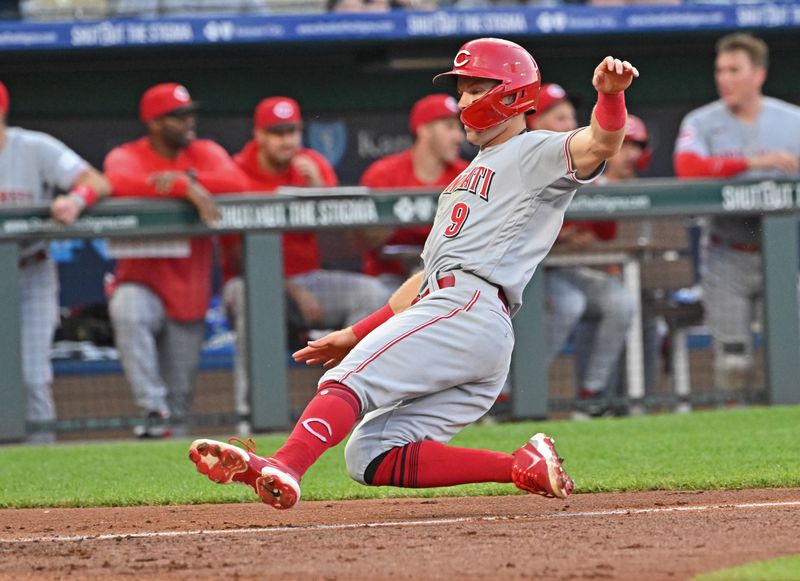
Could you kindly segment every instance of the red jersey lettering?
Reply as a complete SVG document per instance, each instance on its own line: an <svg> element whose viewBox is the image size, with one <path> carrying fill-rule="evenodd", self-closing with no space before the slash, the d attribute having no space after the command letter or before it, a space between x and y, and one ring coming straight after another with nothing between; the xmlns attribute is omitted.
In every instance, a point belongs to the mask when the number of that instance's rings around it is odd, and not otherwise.
<svg viewBox="0 0 800 581"><path fill-rule="evenodd" d="M448 185L443 192L443 194L449 194L458 191L465 191L471 194L476 195L485 201L489 201L489 192L495 171L485 166L476 166L469 173L460 175Z"/></svg>

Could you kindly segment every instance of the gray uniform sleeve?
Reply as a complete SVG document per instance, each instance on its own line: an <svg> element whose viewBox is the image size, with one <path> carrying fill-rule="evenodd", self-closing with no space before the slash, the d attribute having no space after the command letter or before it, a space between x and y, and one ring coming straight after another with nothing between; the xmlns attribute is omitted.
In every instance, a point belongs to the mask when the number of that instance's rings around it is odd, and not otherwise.
<svg viewBox="0 0 800 581"><path fill-rule="evenodd" d="M61 190L67 190L71 188L77 178L89 167L88 163L58 139L43 133L36 133L33 137L35 144L34 150L42 180Z"/></svg>
<svg viewBox="0 0 800 581"><path fill-rule="evenodd" d="M694 113L690 113L682 121L675 144L674 154L686 152L694 153L705 157L711 155L709 148L703 137L702 122L698 115Z"/></svg>
<svg viewBox="0 0 800 581"><path fill-rule="evenodd" d="M570 139L583 128L570 132L559 132L537 131L530 134L533 138L525 140L524 145L520 149L520 168L523 184L528 185L531 190L548 191L552 193L564 193L571 192L581 185L593 181L601 174L606 164L601 164L591 177L587 179L581 179L577 177L572 166L568 148Z"/></svg>

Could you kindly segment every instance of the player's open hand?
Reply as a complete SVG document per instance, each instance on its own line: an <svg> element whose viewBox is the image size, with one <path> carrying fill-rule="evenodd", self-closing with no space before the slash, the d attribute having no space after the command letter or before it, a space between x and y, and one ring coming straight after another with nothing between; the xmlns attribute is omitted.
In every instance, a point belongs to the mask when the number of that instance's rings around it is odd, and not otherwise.
<svg viewBox="0 0 800 581"><path fill-rule="evenodd" d="M634 78L639 76L639 72L630 62L617 59L611 56L607 56L595 69L592 83L594 87L598 92L610 94L618 93L627 89L631 84Z"/></svg>
<svg viewBox="0 0 800 581"><path fill-rule="evenodd" d="M307 346L293 353L292 357L297 362L304 362L308 365L313 365L322 364L324 368L329 368L339 363L352 349L358 343L358 339L350 327L333 332L315 341L309 341Z"/></svg>

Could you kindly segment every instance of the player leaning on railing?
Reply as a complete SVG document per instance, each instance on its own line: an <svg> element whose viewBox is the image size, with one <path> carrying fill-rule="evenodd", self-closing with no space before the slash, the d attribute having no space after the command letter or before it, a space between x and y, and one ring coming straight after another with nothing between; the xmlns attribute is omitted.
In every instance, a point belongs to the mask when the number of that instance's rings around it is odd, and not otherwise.
<svg viewBox="0 0 800 581"><path fill-rule="evenodd" d="M246 451L230 444L201 439L192 443L188 454L200 472L219 483L235 481L251 485L264 502L278 508L289 508L299 500L301 475L329 448L340 443L356 425L345 452L349 474L360 483L377 486L429 487L481 482L511 482L525 491L564 499L574 489L549 436L537 434L513 454L448 446L447 442L464 427L478 420L491 407L508 374L514 337L510 318L520 309L523 289L553 244L575 190L599 176L606 160L617 152L623 141L626 113L623 93L639 73L629 62L607 57L595 69L592 82L599 95L589 126L567 133L527 132L524 114L535 109L541 77L533 57L516 43L484 37L467 43L457 52L452 69L433 80L455 84L468 140L481 148L474 160L441 194L437 214L423 252L425 271L409 279L382 309L352 327L331 333L294 354L295 360L330 367L286 443L270 458L259 457L250 445Z"/></svg>
<svg viewBox="0 0 800 581"><path fill-rule="evenodd" d="M4 84L0 81L0 206L29 206L46 202L50 203L50 215L57 222L68 225L73 223L85 209L109 194L110 186L105 177L60 140L44 133L6 125L6 118L10 105L10 96ZM59 321L58 304L59 284L56 263L51 259L46 241L40 240L21 243L19 254L20 301L21 323L20 329L22 372L26 390L26 420L39 424L38 429L27 436L27 442L48 443L55 441L55 432L49 426L56 418L56 410L51 387L53 376L50 354L54 334ZM55 196L59 191L67 194Z"/></svg>

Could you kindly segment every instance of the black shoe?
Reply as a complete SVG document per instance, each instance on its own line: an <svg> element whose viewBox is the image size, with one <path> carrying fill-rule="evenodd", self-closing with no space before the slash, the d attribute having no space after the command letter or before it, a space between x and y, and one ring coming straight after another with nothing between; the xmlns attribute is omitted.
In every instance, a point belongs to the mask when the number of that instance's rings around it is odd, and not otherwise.
<svg viewBox="0 0 800 581"><path fill-rule="evenodd" d="M134 426L134 435L139 438L151 438L155 439L164 438L168 438L172 436L172 431L168 423L169 416L166 412L152 411L145 417L143 425Z"/></svg>
<svg viewBox="0 0 800 581"><path fill-rule="evenodd" d="M613 415L614 409L603 392L593 392L584 388L580 390L574 405L572 415L572 419L586 419L610 416Z"/></svg>

